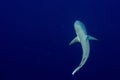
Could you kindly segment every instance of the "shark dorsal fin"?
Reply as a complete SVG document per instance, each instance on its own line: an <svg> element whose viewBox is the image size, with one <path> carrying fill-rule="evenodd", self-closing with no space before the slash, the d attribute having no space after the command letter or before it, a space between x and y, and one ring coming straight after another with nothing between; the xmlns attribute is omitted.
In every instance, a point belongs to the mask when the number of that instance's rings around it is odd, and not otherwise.
<svg viewBox="0 0 120 80"><path fill-rule="evenodd" d="M68 44L71 45L77 42L81 42L80 41L78 37L76 37Z"/></svg>

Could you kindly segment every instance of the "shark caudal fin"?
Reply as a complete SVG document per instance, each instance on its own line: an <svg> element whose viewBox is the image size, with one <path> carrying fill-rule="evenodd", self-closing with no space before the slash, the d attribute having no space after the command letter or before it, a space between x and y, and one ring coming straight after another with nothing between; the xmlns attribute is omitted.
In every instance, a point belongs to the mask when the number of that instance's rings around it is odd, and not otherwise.
<svg viewBox="0 0 120 80"><path fill-rule="evenodd" d="M77 71L80 71L78 70L82 67L80 66L78 66L72 73L73 77L74 75Z"/></svg>

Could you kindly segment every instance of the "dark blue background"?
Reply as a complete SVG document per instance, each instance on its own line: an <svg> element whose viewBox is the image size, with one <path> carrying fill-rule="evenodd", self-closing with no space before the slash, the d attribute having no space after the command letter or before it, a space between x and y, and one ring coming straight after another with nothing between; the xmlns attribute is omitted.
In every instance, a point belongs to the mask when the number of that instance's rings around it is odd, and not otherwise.
<svg viewBox="0 0 120 80"><path fill-rule="evenodd" d="M119 1L115 0L11 0L1 0L0 3L0 80L119 80L120 70L120 51L119 53L120 48L119 44L120 38L120 6ZM90 41L91 47L90 56L87 62L81 70L77 73L76 73L74 77L71 74L73 70L77 67L81 59L82 51L80 44L75 44L71 46L68 46L69 42L76 36L73 26L75 19L81 20L86 26L89 35L91 35L99 39L98 41Z"/></svg>

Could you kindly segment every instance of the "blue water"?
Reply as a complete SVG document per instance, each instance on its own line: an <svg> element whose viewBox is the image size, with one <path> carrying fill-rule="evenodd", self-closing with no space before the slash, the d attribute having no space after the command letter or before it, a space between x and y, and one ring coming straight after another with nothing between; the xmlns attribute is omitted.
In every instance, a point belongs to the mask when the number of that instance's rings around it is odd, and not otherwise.
<svg viewBox="0 0 120 80"><path fill-rule="evenodd" d="M5 0L1 0L0 3L0 80L120 80L119 76L120 74L120 57L119 59L120 54L119 50L120 48L119 44L120 38L120 8L119 1L115 0L58 0ZM76 76L72 76L72 71L78 66L81 59L82 53L81 45L77 43L71 46L68 46L69 42L76 36L73 26L75 19L82 21L85 25L87 29L88 34L96 37L99 41L90 41L91 50L90 51L90 56L88 60L81 70L74 75Z"/></svg>

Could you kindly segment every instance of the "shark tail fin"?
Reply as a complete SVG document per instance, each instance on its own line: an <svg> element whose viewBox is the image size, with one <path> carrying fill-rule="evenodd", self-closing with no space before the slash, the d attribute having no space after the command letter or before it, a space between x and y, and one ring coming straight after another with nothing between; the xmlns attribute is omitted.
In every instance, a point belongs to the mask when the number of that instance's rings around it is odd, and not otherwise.
<svg viewBox="0 0 120 80"><path fill-rule="evenodd" d="M87 36L89 40L98 40L98 39L89 35Z"/></svg>
<svg viewBox="0 0 120 80"><path fill-rule="evenodd" d="M75 73L79 71L81 67L79 65L72 73L73 77Z"/></svg>

